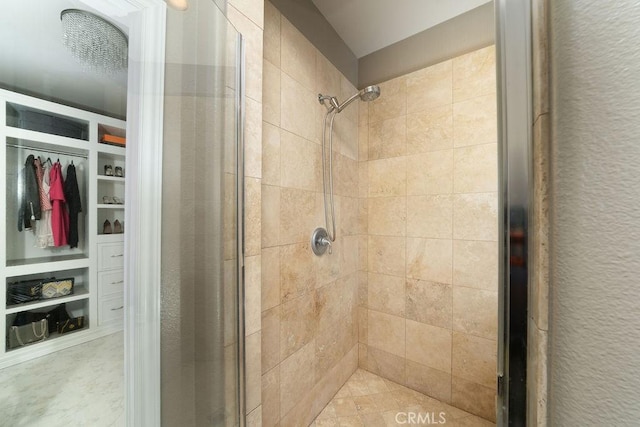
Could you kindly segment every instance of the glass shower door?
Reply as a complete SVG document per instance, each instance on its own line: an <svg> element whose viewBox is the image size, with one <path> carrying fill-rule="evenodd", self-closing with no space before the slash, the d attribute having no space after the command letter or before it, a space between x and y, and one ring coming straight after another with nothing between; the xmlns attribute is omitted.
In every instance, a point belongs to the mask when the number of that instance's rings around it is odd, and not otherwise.
<svg viewBox="0 0 640 427"><path fill-rule="evenodd" d="M238 219L241 182L241 114L241 38L213 0L191 0L186 11L167 10L167 37L163 163L161 349L161 384L162 426L243 426L242 341L241 285L241 223Z"/></svg>

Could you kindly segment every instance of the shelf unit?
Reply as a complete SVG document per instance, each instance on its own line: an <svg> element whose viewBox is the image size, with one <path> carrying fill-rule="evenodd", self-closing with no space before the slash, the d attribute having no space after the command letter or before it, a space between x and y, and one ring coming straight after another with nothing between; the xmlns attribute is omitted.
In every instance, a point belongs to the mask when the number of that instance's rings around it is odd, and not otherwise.
<svg viewBox="0 0 640 427"><path fill-rule="evenodd" d="M43 300L20 304L7 306L4 314L14 314L22 311L35 310L48 307L55 305L81 300L88 299L90 295L88 290L83 287L76 287L73 294L64 297L56 298L52 304L52 300Z"/></svg>
<svg viewBox="0 0 640 427"><path fill-rule="evenodd" d="M125 178L121 177L108 176L98 175L97 179L98 179L99 182L102 181L118 183L124 184L125 182Z"/></svg>
<svg viewBox="0 0 640 427"><path fill-rule="evenodd" d="M0 138L5 145L0 152L0 176L4 181L0 186L0 196L5 208L0 211L0 234L6 237L0 248L0 275L2 279L4 300L0 304L0 328L5 344L0 346L0 368L12 365L121 330L125 287L122 265L124 250L124 234L102 234L105 220L124 222L125 205L102 204L103 196L124 198L126 178L115 176L115 167L119 165L125 171L126 148L99 143L105 133L125 137L127 122L0 89ZM67 165L73 160L76 169L81 197L82 209L78 222L79 240L78 248L36 248L34 232L17 230L17 175L29 153L53 160L60 160L65 177ZM24 311L47 312L63 302L71 316L85 315L85 327L77 331L60 335L53 330L45 341L13 349L8 349L7 334L15 316ZM74 277L74 292L67 296L12 305L7 302L7 288L12 282L51 277L61 278ZM114 176L105 175L104 165L112 165ZM45 131L41 119L50 120Z"/></svg>
<svg viewBox="0 0 640 427"><path fill-rule="evenodd" d="M98 204L97 207L99 209L105 209L120 210L124 210L124 205L122 204Z"/></svg>

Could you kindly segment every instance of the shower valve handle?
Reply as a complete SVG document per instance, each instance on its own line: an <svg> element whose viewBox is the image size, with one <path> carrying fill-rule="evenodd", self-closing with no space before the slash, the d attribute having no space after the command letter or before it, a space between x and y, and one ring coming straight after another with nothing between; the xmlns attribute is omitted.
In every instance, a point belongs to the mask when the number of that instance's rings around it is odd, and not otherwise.
<svg viewBox="0 0 640 427"><path fill-rule="evenodd" d="M324 246L327 246L328 253L331 254L332 254L332 242L326 237L324 237L320 239L320 244Z"/></svg>
<svg viewBox="0 0 640 427"><path fill-rule="evenodd" d="M327 250L329 254L332 254L332 243L325 228L316 228L312 234L311 239L311 247L315 255L319 256L323 255Z"/></svg>

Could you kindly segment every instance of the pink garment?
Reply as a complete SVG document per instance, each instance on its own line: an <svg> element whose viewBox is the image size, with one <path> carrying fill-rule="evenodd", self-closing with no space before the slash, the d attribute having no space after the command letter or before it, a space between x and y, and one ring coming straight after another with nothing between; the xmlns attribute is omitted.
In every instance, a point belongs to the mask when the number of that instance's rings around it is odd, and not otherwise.
<svg viewBox="0 0 640 427"><path fill-rule="evenodd" d="M54 247L53 233L51 223L52 206L49 198L50 186L50 173L52 166L50 162L46 162L43 166L37 158L34 162L36 165L36 174L39 182L41 201L41 219L36 222L36 240L34 246L40 248ZM40 172L38 165L43 170Z"/></svg>
<svg viewBox="0 0 640 427"><path fill-rule="evenodd" d="M34 163L36 170L37 184L38 184L40 199L41 206L41 210L48 210L52 209L48 193L48 186L47 182L49 181L48 176L45 181L45 170L39 158L34 159Z"/></svg>
<svg viewBox="0 0 640 427"><path fill-rule="evenodd" d="M53 234L54 246L62 246L67 245L67 239L69 227L69 216L66 207L66 202L63 189L64 185L60 163L56 162L50 172L50 190L49 195L52 205L51 223Z"/></svg>

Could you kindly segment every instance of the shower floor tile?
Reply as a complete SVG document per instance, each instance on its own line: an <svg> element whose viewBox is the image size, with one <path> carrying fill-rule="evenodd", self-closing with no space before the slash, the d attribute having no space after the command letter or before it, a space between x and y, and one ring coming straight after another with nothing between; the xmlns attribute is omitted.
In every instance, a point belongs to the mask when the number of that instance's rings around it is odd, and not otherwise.
<svg viewBox="0 0 640 427"><path fill-rule="evenodd" d="M495 424L415 391L383 378L364 370L358 369L318 416L310 427L327 427L358 426L369 427L442 425L452 427L489 427Z"/></svg>

